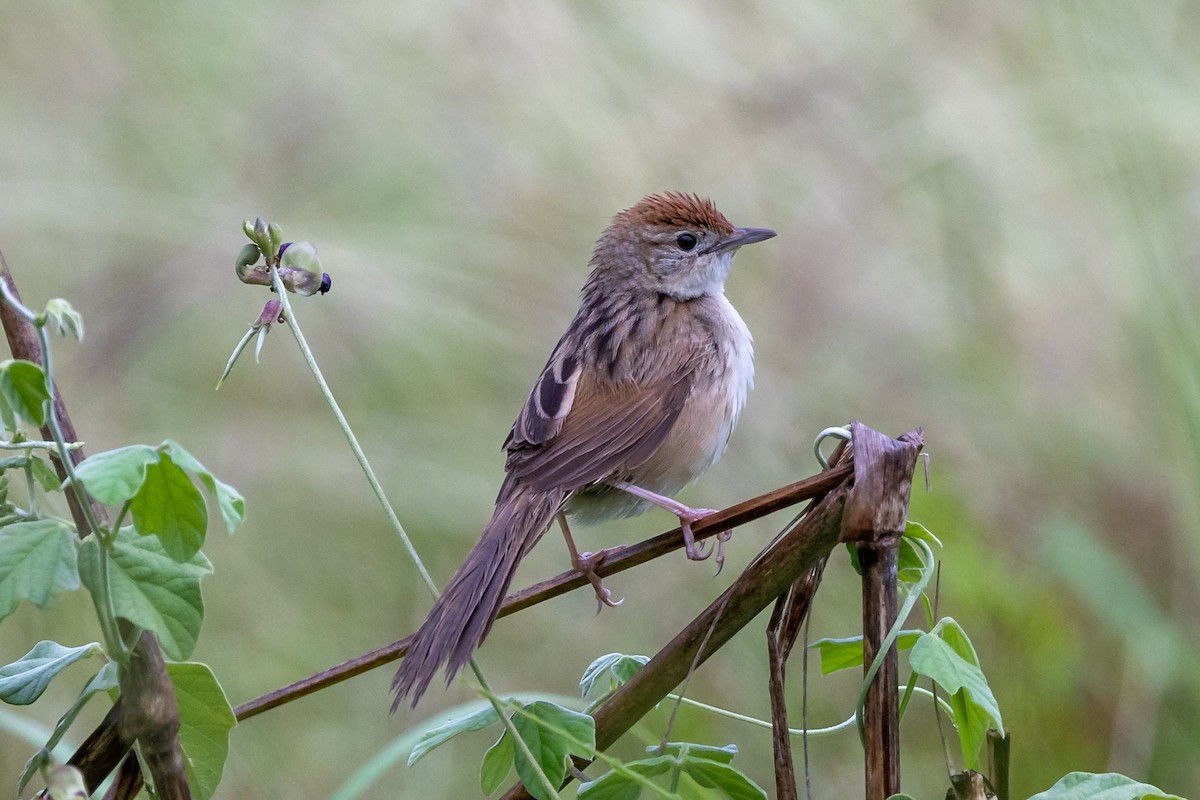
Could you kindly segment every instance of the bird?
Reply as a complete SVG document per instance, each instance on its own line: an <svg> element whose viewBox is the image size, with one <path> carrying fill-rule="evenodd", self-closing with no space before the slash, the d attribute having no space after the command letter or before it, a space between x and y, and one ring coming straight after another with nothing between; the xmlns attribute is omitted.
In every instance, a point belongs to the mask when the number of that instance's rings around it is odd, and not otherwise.
<svg viewBox="0 0 1200 800"><path fill-rule="evenodd" d="M442 665L448 685L489 633L520 561L557 519L566 540L573 568L586 575L601 605L617 605L594 570L608 552L579 553L566 520L587 523L637 515L656 505L678 516L688 559L703 560L717 550L718 572L728 531L709 549L696 543L690 526L714 510L689 507L670 498L721 457L753 383L753 343L748 327L725 295L724 286L738 248L776 236L771 229L734 227L709 199L679 191L650 195L616 215L597 241L577 312L555 347L504 442L505 474L491 520L418 629L392 682L394 713L408 696L414 708Z"/></svg>

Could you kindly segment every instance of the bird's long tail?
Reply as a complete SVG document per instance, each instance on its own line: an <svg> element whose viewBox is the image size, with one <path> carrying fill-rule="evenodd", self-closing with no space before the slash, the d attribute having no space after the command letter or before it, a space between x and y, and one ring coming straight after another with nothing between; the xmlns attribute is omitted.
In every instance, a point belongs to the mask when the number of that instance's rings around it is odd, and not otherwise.
<svg viewBox="0 0 1200 800"><path fill-rule="evenodd" d="M490 631L520 561L548 528L566 497L566 491L539 493L527 491L518 486L512 492L502 492L491 520L477 543L453 577L419 629L392 682L396 697L391 708L394 713L406 696L410 695L414 707L441 665L445 662L447 684L469 660L473 652Z"/></svg>

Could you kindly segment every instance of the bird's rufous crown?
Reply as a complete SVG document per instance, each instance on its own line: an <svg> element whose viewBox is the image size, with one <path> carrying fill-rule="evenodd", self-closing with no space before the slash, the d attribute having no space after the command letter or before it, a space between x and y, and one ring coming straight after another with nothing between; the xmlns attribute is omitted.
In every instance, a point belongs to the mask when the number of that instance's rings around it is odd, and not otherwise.
<svg viewBox="0 0 1200 800"><path fill-rule="evenodd" d="M677 228L702 228L724 234L733 233L734 227L709 199L690 194L676 192L648 195L635 205L617 215L617 219L623 219L639 224Z"/></svg>

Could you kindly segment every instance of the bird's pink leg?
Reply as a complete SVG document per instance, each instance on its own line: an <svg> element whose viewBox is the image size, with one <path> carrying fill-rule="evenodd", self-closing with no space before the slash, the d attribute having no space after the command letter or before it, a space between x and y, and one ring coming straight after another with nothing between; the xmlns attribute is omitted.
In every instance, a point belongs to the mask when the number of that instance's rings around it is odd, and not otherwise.
<svg viewBox="0 0 1200 800"><path fill-rule="evenodd" d="M615 607L621 605L625 600L611 600L611 591L604 586L601 578L595 571L595 567L601 563L608 553L607 549L595 553L589 552L579 553L576 547L566 521L565 514L559 513L557 518L569 551L573 569L583 574L592 585L598 602L597 613L601 611L604 606Z"/></svg>
<svg viewBox="0 0 1200 800"><path fill-rule="evenodd" d="M706 548L702 543L698 545L691 530L693 524L703 518L716 512L716 509L700 508L692 508L673 499L623 481L611 481L610 485L649 502L677 516L684 537L686 555L691 560L706 560L713 552L713 548ZM733 531L723 531L717 535L716 553L717 575L721 571L725 558L725 544L731 537Z"/></svg>

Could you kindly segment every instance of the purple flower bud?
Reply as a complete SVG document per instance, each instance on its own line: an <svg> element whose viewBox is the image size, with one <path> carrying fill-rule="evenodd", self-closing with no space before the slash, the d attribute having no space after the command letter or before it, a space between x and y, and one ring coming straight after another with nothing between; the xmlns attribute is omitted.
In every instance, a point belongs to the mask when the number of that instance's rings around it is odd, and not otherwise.
<svg viewBox="0 0 1200 800"><path fill-rule="evenodd" d="M252 329L259 329L279 321L283 310L282 303L278 298L273 298L268 300L258 318L252 325Z"/></svg>

